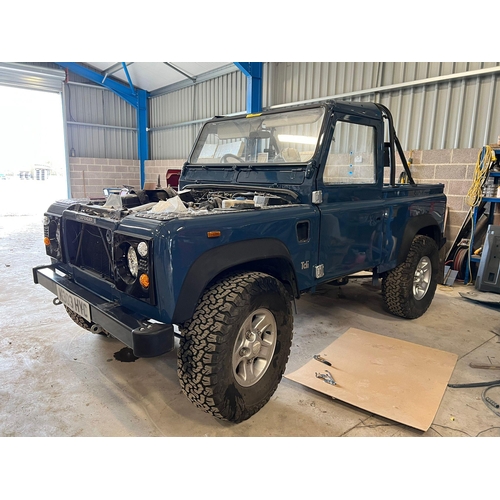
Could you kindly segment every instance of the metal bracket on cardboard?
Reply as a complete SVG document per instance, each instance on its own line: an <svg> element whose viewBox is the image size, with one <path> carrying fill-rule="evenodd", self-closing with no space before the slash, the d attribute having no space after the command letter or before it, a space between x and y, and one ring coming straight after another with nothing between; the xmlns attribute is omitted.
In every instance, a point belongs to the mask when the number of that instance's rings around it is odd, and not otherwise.
<svg viewBox="0 0 500 500"><path fill-rule="evenodd" d="M315 372L316 378L320 378L321 379L325 382L331 385L336 385L336 383L331 374L328 370L325 370L326 373L324 374L316 372L316 374Z"/></svg>

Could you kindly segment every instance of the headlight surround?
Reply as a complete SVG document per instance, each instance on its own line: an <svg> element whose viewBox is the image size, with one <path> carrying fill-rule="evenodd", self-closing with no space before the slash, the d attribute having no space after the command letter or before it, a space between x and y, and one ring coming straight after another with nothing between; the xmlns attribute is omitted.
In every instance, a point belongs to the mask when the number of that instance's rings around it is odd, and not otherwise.
<svg viewBox="0 0 500 500"><path fill-rule="evenodd" d="M62 260L61 239L61 217L45 215L43 220L44 236L44 240L46 252L47 255L58 260Z"/></svg>
<svg viewBox="0 0 500 500"><path fill-rule="evenodd" d="M152 257L152 240L144 238L138 238L118 231L113 234L114 274L114 281L117 289L130 295L155 305L154 281L154 277Z"/></svg>
<svg viewBox="0 0 500 500"><path fill-rule="evenodd" d="M131 275L135 278L137 278L138 273L139 265L137 254L133 246L130 246L127 252L127 264Z"/></svg>

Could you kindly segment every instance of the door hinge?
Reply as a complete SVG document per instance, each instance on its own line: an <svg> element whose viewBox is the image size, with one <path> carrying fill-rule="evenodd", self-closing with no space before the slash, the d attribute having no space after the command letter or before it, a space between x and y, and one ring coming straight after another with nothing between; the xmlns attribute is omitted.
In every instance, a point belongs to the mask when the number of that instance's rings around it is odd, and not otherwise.
<svg viewBox="0 0 500 500"><path fill-rule="evenodd" d="M323 200L322 193L322 191L313 191L312 194L312 203L315 204L321 204Z"/></svg>
<svg viewBox="0 0 500 500"><path fill-rule="evenodd" d="M324 264L319 264L321 265L314 266L315 270L315 278L318 279L324 276Z"/></svg>

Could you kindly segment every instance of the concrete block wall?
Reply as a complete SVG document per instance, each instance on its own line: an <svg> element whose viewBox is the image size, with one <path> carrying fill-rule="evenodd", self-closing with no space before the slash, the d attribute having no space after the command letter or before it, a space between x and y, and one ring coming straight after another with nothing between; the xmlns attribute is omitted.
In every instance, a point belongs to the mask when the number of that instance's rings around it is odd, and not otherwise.
<svg viewBox="0 0 500 500"><path fill-rule="evenodd" d="M158 175L160 175L160 182L161 186L166 187L166 174L168 169L181 168L185 161L184 159L175 159L167 160L149 160L145 162L145 182L152 182L156 184L158 180Z"/></svg>
<svg viewBox="0 0 500 500"><path fill-rule="evenodd" d="M72 198L103 198L103 188L108 187L119 187L125 185L129 185L139 189L140 185L140 165L138 160L105 159L99 158L69 157L71 195Z"/></svg>

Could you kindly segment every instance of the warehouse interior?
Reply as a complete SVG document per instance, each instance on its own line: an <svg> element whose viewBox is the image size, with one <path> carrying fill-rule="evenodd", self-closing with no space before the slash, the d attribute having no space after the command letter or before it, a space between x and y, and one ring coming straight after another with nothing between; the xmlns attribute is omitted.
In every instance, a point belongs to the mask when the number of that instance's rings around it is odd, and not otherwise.
<svg viewBox="0 0 500 500"><path fill-rule="evenodd" d="M64 164L58 173L34 164L26 166L27 178L22 172L5 170L0 185L0 276L3 284L0 289L0 366L1 374L0 437L117 437L324 438L306 446L310 456L309 472L318 479L325 457L334 468L333 452L337 447L351 465L367 445L370 456L383 446L395 454L419 449L410 438L434 437L428 449L439 452L438 437L500 437L500 277L495 226L500 225L498 180L500 175L500 62L0 62L0 85L60 95L64 142ZM173 350L156 357L135 357L115 338L89 332L75 324L63 308L53 305L54 295L34 282L32 269L50 261L44 245L43 220L45 210L55 201L52 186L57 181L65 190L61 198L98 201L113 189L179 188L184 165L203 125L214 117L246 116L326 101L378 103L391 110L395 128L412 178L416 184L443 184L447 207L442 236L447 240L440 252L443 268L432 304L423 316L411 320L391 315L385 307L380 284L359 273L346 283L323 283L296 301L291 349L284 377L265 407L239 424L220 420L194 406L182 391L177 375L178 337ZM329 386L319 392L293 376L316 356L328 350L353 329L454 356L439 393L426 430L333 396ZM409 413L418 415L428 400L433 362L425 367L421 391L423 402L400 392L409 403ZM486 438L486 447L477 440L463 448L486 456L495 441ZM401 160L396 158L396 181L407 185L409 178ZM315 445L332 447L329 454L315 452ZM481 266L486 266L491 277L479 280ZM209 453L205 441L195 440L203 453ZM173 447L184 457L175 440L160 445ZM339 437L380 438L376 440L343 440ZM389 393L390 384L384 383L379 394ZM464 446L451 439L445 447ZM478 384L472 387L449 387L454 384ZM283 439L284 450L296 445ZM481 168L488 173L478 180ZM27 203L18 201L24 192ZM318 364L316 370L329 368ZM390 182L388 170L384 182Z"/></svg>

